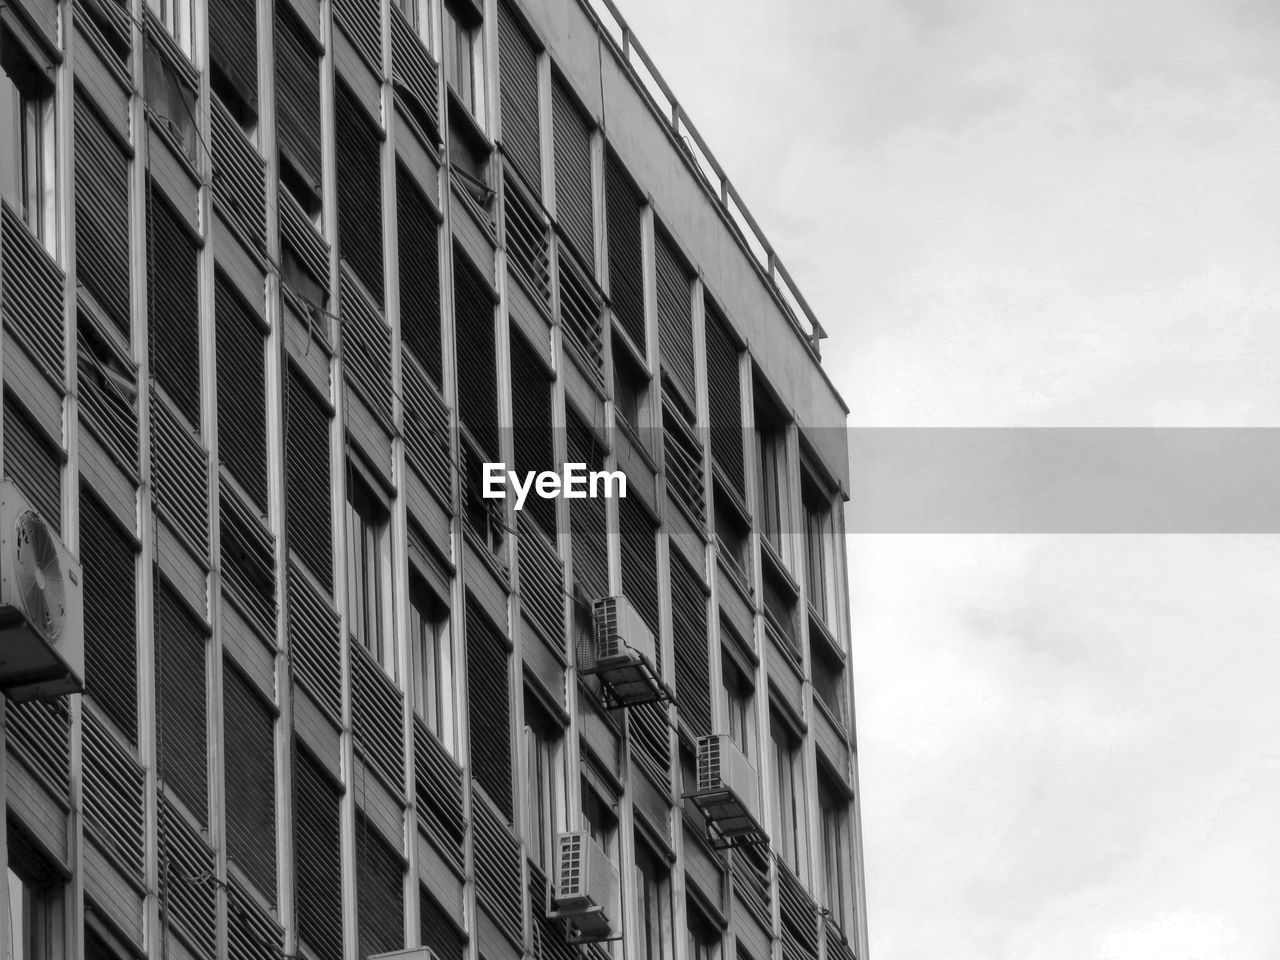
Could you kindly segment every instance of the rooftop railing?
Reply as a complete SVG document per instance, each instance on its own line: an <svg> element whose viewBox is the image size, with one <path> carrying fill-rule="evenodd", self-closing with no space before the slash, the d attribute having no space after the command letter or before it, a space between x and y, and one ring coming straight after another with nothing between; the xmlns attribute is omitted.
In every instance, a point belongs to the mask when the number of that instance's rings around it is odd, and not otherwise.
<svg viewBox="0 0 1280 960"><path fill-rule="evenodd" d="M770 283L784 311L807 341L815 356L819 355L820 341L828 335L723 168L612 0L582 0L648 97L655 111L666 123L709 190Z"/></svg>

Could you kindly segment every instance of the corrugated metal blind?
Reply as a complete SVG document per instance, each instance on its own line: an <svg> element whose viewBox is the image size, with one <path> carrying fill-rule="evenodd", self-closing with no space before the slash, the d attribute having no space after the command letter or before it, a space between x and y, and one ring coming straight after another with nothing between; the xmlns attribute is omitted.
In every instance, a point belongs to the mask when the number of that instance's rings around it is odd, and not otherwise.
<svg viewBox="0 0 1280 960"><path fill-rule="evenodd" d="M14 396L6 391L3 395L3 474L15 481L22 492L54 531L61 531L61 473L62 455L60 449L22 408Z"/></svg>
<svg viewBox="0 0 1280 960"><path fill-rule="evenodd" d="M419 894L421 942L432 950L439 960L464 960L467 944L467 938L424 887L419 887Z"/></svg>
<svg viewBox="0 0 1280 960"><path fill-rule="evenodd" d="M818 955L818 907L781 857L775 854L778 878L778 890L783 947L784 960L804 960Z"/></svg>
<svg viewBox="0 0 1280 960"><path fill-rule="evenodd" d="M216 885L191 879L214 875L216 856L180 811L162 796L159 805L159 840L163 889L161 900L167 912L165 919L184 942L194 949L197 956L211 957L214 953L217 927Z"/></svg>
<svg viewBox="0 0 1280 960"><path fill-rule="evenodd" d="M309 570L331 594L333 588L329 410L304 375L291 365L289 369L287 383L285 469L286 477L286 514L289 546L303 561Z"/></svg>
<svg viewBox="0 0 1280 960"><path fill-rule="evenodd" d="M462 770L426 726L423 720L415 712L414 719L414 757L418 821L421 828L431 837L439 850L459 871L463 870L465 862L464 844L466 833L466 821L463 814L463 775Z"/></svg>
<svg viewBox="0 0 1280 960"><path fill-rule="evenodd" d="M400 311L401 333L405 345L420 363L438 390L443 383L440 303L439 216L430 200L402 165L397 164L397 224L399 248Z"/></svg>
<svg viewBox="0 0 1280 960"><path fill-rule="evenodd" d="M488 459L496 461L498 450L496 355L492 293L484 277L456 244L454 262L456 347L458 371L459 413L461 419Z"/></svg>
<svg viewBox="0 0 1280 960"><path fill-rule="evenodd" d="M521 608L525 615L542 633L545 639L556 648L564 651L564 600L563 567L555 550L555 546L532 521L521 515L518 524L519 535L518 548Z"/></svg>
<svg viewBox="0 0 1280 960"><path fill-rule="evenodd" d="M322 960L342 960L343 949L341 864L340 845L340 794L321 767L304 748L295 743L294 760L294 836L297 926L300 939Z"/></svg>
<svg viewBox="0 0 1280 960"><path fill-rule="evenodd" d="M469 726L474 776L489 797L510 822L513 816L508 649L506 641L498 627L490 621L478 604L468 596L466 607L466 631Z"/></svg>
<svg viewBox="0 0 1280 960"><path fill-rule="evenodd" d="M605 186L609 293L614 312L623 329L643 354L646 347L642 248L642 214L644 202L621 162L611 151L606 151Z"/></svg>
<svg viewBox="0 0 1280 960"><path fill-rule="evenodd" d="M662 361L684 393L685 406L693 406L696 395L696 370L693 341L691 287L692 273L686 261L665 229L658 229L655 236L655 264L660 348Z"/></svg>
<svg viewBox="0 0 1280 960"><path fill-rule="evenodd" d="M359 955L363 957L399 950L404 944L404 861L400 853L383 838L366 818L358 813L356 818L357 868L357 914Z"/></svg>
<svg viewBox="0 0 1280 960"><path fill-rule="evenodd" d="M371 302L344 265L341 275L341 342L346 383L360 394L371 410L388 429L392 426L391 351L391 332L380 312Z"/></svg>
<svg viewBox="0 0 1280 960"><path fill-rule="evenodd" d="M157 579L155 594L156 694L157 717L158 767L161 778L204 827L208 822L207 731L207 673L205 628L185 607L166 583Z"/></svg>
<svg viewBox="0 0 1280 960"><path fill-rule="evenodd" d="M137 737L136 549L129 536L119 529L110 515L88 491L88 486L82 482L80 501L80 558L82 563L85 628L85 691L132 743Z"/></svg>
<svg viewBox="0 0 1280 960"><path fill-rule="evenodd" d="M214 99L211 106L211 142L214 197L219 209L251 248L261 253L265 252L266 237L265 186L266 164L252 143L248 140L239 124L219 100ZM214 4L213 10L221 5Z"/></svg>
<svg viewBox="0 0 1280 960"><path fill-rule="evenodd" d="M217 407L220 456L234 478L252 498L259 510L265 513L267 505L267 455L264 335L262 322L220 271L215 276L215 323L217 366Z"/></svg>
<svg viewBox="0 0 1280 960"><path fill-rule="evenodd" d="M541 131L538 86L537 51L515 15L505 3L499 3L498 9L499 85L503 146L532 191L541 196Z"/></svg>
<svg viewBox="0 0 1280 960"><path fill-rule="evenodd" d="M228 921L228 960L278 960L283 956L284 931L259 904L257 900L243 888L238 880L232 877L228 885L228 901L227 905Z"/></svg>
<svg viewBox="0 0 1280 960"><path fill-rule="evenodd" d="M436 387L432 385L418 363L411 356L405 356L402 364L404 399L404 428L407 460L429 484L441 502L451 513L453 470L448 410Z"/></svg>
<svg viewBox="0 0 1280 960"><path fill-rule="evenodd" d="M518 842L483 801L473 803L472 813L475 854L475 879L478 903L489 915L501 931L515 944L520 944L523 934L523 896L521 883L520 852Z"/></svg>
<svg viewBox="0 0 1280 960"><path fill-rule="evenodd" d="M139 460L139 429L136 396L128 387L136 387L136 371L120 362L94 327L82 322L77 330L77 383L79 390L79 411L81 424L101 442L109 454L133 477L137 476Z"/></svg>
<svg viewBox="0 0 1280 960"><path fill-rule="evenodd" d="M608 552L605 500L586 498L569 502L570 530L574 577L579 593L589 601L607 596L609 591ZM568 408L566 420L567 428L567 462L585 463L588 472L603 469L604 447L592 429L572 408Z"/></svg>
<svg viewBox="0 0 1280 960"><path fill-rule="evenodd" d="M391 15L392 62L393 78L399 94L408 93L408 113L425 126L424 131L434 142L439 139L439 127L437 103L438 79L438 66L424 46L414 28L408 21L397 5L393 4L390 9Z"/></svg>
<svg viewBox="0 0 1280 960"><path fill-rule="evenodd" d="M701 576L677 550L671 550L671 580L672 612L676 690L680 718L695 736L707 736L712 732L712 721L706 595Z"/></svg>
<svg viewBox="0 0 1280 960"><path fill-rule="evenodd" d="M220 0L208 6L209 54L213 68L217 69L247 104L256 111L258 82L257 73L257 12L255 0Z"/></svg>
<svg viewBox="0 0 1280 960"><path fill-rule="evenodd" d="M77 280L86 287L117 328L128 337L130 330L130 270L129 159L123 146L92 107L88 96L77 89L74 97L75 177L77 188L75 195L76 264Z"/></svg>
<svg viewBox="0 0 1280 960"><path fill-rule="evenodd" d="M275 32L276 102L278 111L277 126L280 148L302 175L309 179L318 192L321 182L321 161L319 56L307 31L291 14L286 14L287 4L276 4Z"/></svg>
<svg viewBox="0 0 1280 960"><path fill-rule="evenodd" d="M250 624L258 629L264 639L274 643L276 623L275 580L275 539L260 519L227 482L220 483L220 529L219 546L222 563L222 588Z"/></svg>
<svg viewBox="0 0 1280 960"><path fill-rule="evenodd" d="M153 394L151 406L153 424L151 454L154 503L160 513L174 530L180 534L202 562L207 562L209 550L208 511L208 458L198 439L187 425L181 422L168 403L158 395Z"/></svg>
<svg viewBox="0 0 1280 960"><path fill-rule="evenodd" d="M559 311L563 340L567 351L593 380L602 393L604 385L604 356L602 310L603 298L596 284L565 246L558 259Z"/></svg>
<svg viewBox="0 0 1280 960"><path fill-rule="evenodd" d="M384 5L376 0L335 0L333 7L336 18L350 37L354 45L373 70L381 76L382 62L382 35L381 12Z"/></svg>
<svg viewBox="0 0 1280 960"><path fill-rule="evenodd" d="M705 525L706 509L704 486L704 452L693 430L684 418L677 401L671 397L672 385L664 380L663 393L667 401L664 411L663 437L664 463L668 494L701 527Z"/></svg>
<svg viewBox="0 0 1280 960"><path fill-rule="evenodd" d="M384 301L381 166L381 133L359 101L343 82L335 84L335 123L341 135L336 138L339 255L348 262L381 309Z"/></svg>
<svg viewBox="0 0 1280 960"><path fill-rule="evenodd" d="M249 877L263 895L274 905L276 896L276 860L274 712L230 661L224 661L223 682L224 739L228 749L223 752L225 767L225 802L228 857Z"/></svg>
<svg viewBox="0 0 1280 960"><path fill-rule="evenodd" d="M403 721L404 697L400 690L361 644L353 644L351 649L352 687L352 723L356 749L379 775L398 793L404 790L404 732Z"/></svg>
<svg viewBox="0 0 1280 960"><path fill-rule="evenodd" d="M327 599L314 588L309 580L291 560L289 571L289 595L288 618L289 649L292 655L296 676L335 723L341 722L342 712L341 690L340 621Z"/></svg>
<svg viewBox="0 0 1280 960"><path fill-rule="evenodd" d="M45 785L64 806L70 805L70 743L71 719L68 696L45 701L37 700L10 703L7 708L6 720L7 746Z"/></svg>
<svg viewBox="0 0 1280 960"><path fill-rule="evenodd" d="M513 328L510 336L513 407L513 437L514 469L522 474L528 471L553 471L552 391L553 377L546 370L538 351L527 343L524 337ZM534 494L526 499L521 513L530 515L539 524L543 532L554 538L557 530L555 500L543 498Z"/></svg>
<svg viewBox="0 0 1280 960"><path fill-rule="evenodd" d="M745 499L744 442L739 361L739 352L728 332L726 321L711 301L707 299L705 331L711 454L738 497Z"/></svg>
<svg viewBox="0 0 1280 960"><path fill-rule="evenodd" d="M149 330L151 369L156 380L192 426L200 426L200 374L198 244L167 201L160 199L161 189L153 185L148 198Z"/></svg>
<svg viewBox="0 0 1280 960"><path fill-rule="evenodd" d="M569 941L570 930L568 926L569 921L548 917L544 909L548 895L549 881L539 868L531 864L529 872L529 894L531 907L534 947L531 956L537 960L581 960L585 955L579 952L579 948Z"/></svg>
<svg viewBox="0 0 1280 960"><path fill-rule="evenodd" d="M130 878L140 882L144 872L144 770L126 749L122 748L92 708L82 713L83 799L85 835L111 856Z"/></svg>
<svg viewBox="0 0 1280 960"><path fill-rule="evenodd" d="M630 497L619 499L619 516L622 584L623 590L656 638L660 634L659 599L657 572L656 523L637 499ZM656 653L660 667L661 649L659 644Z"/></svg>
<svg viewBox="0 0 1280 960"><path fill-rule="evenodd" d="M504 240L509 257L508 264L511 271L537 305L548 312L551 306L550 222L509 164L504 169L503 209L504 217Z"/></svg>
<svg viewBox="0 0 1280 960"><path fill-rule="evenodd" d="M586 263L594 264L595 251L591 145L591 124L578 107L566 85L559 77L555 77L552 86L552 106L555 198L557 219L564 232Z"/></svg>
<svg viewBox="0 0 1280 960"><path fill-rule="evenodd" d="M0 282L0 309L5 327L18 339L52 381L62 386L64 379L65 338L62 318L65 276L36 237L6 203L3 207L3 235L2 239L4 270Z"/></svg>

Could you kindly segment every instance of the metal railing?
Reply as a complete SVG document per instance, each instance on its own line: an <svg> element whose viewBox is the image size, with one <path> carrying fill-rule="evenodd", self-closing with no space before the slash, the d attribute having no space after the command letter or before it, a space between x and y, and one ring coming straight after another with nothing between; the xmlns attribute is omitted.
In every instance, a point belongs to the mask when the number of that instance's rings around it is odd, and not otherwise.
<svg viewBox="0 0 1280 960"><path fill-rule="evenodd" d="M640 43L612 0L583 0L583 4L609 39L641 88L649 97L656 114L665 122L729 220L771 285L786 313L808 342L815 356L819 354L819 344L826 332L740 194L644 48Z"/></svg>

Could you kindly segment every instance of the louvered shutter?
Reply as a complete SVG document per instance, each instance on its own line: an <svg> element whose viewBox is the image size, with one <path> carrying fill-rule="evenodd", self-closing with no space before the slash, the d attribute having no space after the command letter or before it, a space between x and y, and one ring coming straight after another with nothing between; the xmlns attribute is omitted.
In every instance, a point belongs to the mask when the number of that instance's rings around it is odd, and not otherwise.
<svg viewBox="0 0 1280 960"><path fill-rule="evenodd" d="M222 590L230 597L249 623L257 628L263 637L273 641L276 633L275 568L275 539L265 526L261 515L248 506L237 491L224 482L220 486L220 526L219 547L221 556Z"/></svg>
<svg viewBox="0 0 1280 960"><path fill-rule="evenodd" d="M646 348L642 250L642 214L644 201L617 157L610 150L606 155L605 173L609 292L614 312L633 343L643 354Z"/></svg>
<svg viewBox="0 0 1280 960"><path fill-rule="evenodd" d="M558 222L587 265L593 265L595 254L591 143L592 126L577 105L564 82L556 77L552 87L552 104L555 202Z"/></svg>
<svg viewBox="0 0 1280 960"><path fill-rule="evenodd" d="M82 565L85 627L85 690L93 701L133 743L137 737L136 547L82 482L80 500L80 557Z"/></svg>
<svg viewBox="0 0 1280 960"><path fill-rule="evenodd" d="M319 192L322 179L321 146L319 55L309 34L291 15L282 12L288 5L277 3L276 7L275 44L277 131L281 150L300 174L309 180L312 188Z"/></svg>
<svg viewBox="0 0 1280 960"><path fill-rule="evenodd" d="M299 937L320 960L342 960L343 950L341 863L340 846L340 794L323 770L304 748L295 743L294 760L294 842L297 928Z"/></svg>
<svg viewBox="0 0 1280 960"><path fill-rule="evenodd" d="M130 259L129 160L124 147L97 113L86 94L77 89L74 100L76 273L78 281L85 286L121 332L128 338L130 331Z"/></svg>
<svg viewBox="0 0 1280 960"><path fill-rule="evenodd" d="M609 591L608 553L605 500L597 498L586 498L570 501L570 529L574 575L579 595L590 601L607 596ZM604 448L593 431L571 407L567 412L567 462L585 463L588 471L603 470Z"/></svg>
<svg viewBox="0 0 1280 960"><path fill-rule="evenodd" d="M515 469L522 474L528 471L553 471L552 399L552 379L535 349L513 328L511 335L511 361L513 405L513 440ZM522 511L531 515L548 535L554 537L557 529L555 500L543 498L534 494L526 499Z"/></svg>
<svg viewBox="0 0 1280 960"><path fill-rule="evenodd" d="M195 429L200 427L200 372L198 246L195 239L168 202L162 199L160 188L153 185L148 198L149 250L149 331L151 366L154 377L177 408Z"/></svg>
<svg viewBox="0 0 1280 960"><path fill-rule="evenodd" d="M405 344L421 364L438 390L443 383L440 302L439 216L430 201L402 165L397 164L397 228L398 232L401 332Z"/></svg>
<svg viewBox="0 0 1280 960"><path fill-rule="evenodd" d="M457 370L460 418L489 460L497 460L498 449L496 355L492 293L484 277L460 249L455 246L454 267Z"/></svg>
<svg viewBox="0 0 1280 960"><path fill-rule="evenodd" d="M700 576L678 551L671 550L671 576L672 620L677 701L680 717L696 737L710 735L712 728L706 596Z"/></svg>
<svg viewBox="0 0 1280 960"><path fill-rule="evenodd" d="M342 81L335 85L335 122L339 135L336 139L338 214L338 244L340 256L347 261L380 309L384 302L381 166L381 135L376 125L355 96Z"/></svg>
<svg viewBox="0 0 1280 960"><path fill-rule="evenodd" d="M637 499L630 497L619 499L619 514L622 584L623 590L655 636L659 634L659 612L656 541L655 535L656 525L646 510ZM661 646L656 650L660 666Z"/></svg>
<svg viewBox="0 0 1280 960"><path fill-rule="evenodd" d="M257 112L257 13L255 0L219 0L208 5L209 53L212 66L217 69L250 109Z"/></svg>
<svg viewBox="0 0 1280 960"><path fill-rule="evenodd" d="M537 51L524 29L506 3L499 3L498 10L499 85L503 145L508 155L516 165L527 186L537 195L541 196L541 135Z"/></svg>
<svg viewBox="0 0 1280 960"><path fill-rule="evenodd" d="M63 457L60 449L21 407L18 400L6 391L3 396L3 465L4 475L14 480L21 491L54 531L61 531L61 466Z"/></svg>
<svg viewBox="0 0 1280 960"><path fill-rule="evenodd" d="M251 880L273 905L276 897L276 865L274 713L239 671L227 661L223 673L223 719L224 723L225 801L228 856Z"/></svg>
<svg viewBox="0 0 1280 960"><path fill-rule="evenodd" d="M267 456L264 333L262 322L220 271L215 278L215 326L217 361L217 405L220 455L235 479L253 499L259 510L265 513L267 505Z"/></svg>
<svg viewBox="0 0 1280 960"><path fill-rule="evenodd" d="M706 300L706 358L711 451L713 459L738 495L745 500L744 435L738 350L727 329L727 323L711 301Z"/></svg>
<svg viewBox="0 0 1280 960"><path fill-rule="evenodd" d="M356 825L357 861L357 913L359 956L364 957L399 950L404 946L404 862L399 852L386 842L364 816L357 814Z"/></svg>
<svg viewBox="0 0 1280 960"><path fill-rule="evenodd" d="M438 960L463 960L466 954L467 938L464 934L424 887L419 887L421 942L432 950Z"/></svg>
<svg viewBox="0 0 1280 960"><path fill-rule="evenodd" d="M696 396L695 362L693 341L691 292L692 274L688 265L665 230L660 228L655 235L655 265L660 348L662 363L683 390L685 404L691 407Z"/></svg>
<svg viewBox="0 0 1280 960"><path fill-rule="evenodd" d="M332 555L332 524L329 421L331 415L325 401L320 398L304 375L291 365L288 372L287 392L285 461L286 483L286 514L290 548L300 557L320 583L331 592L333 588Z"/></svg>
<svg viewBox="0 0 1280 960"><path fill-rule="evenodd" d="M207 733L207 710L206 695L207 675L205 627L187 609L167 584L157 580L155 595L155 611L158 767L161 778L203 826L208 824Z"/></svg>
<svg viewBox="0 0 1280 960"><path fill-rule="evenodd" d="M504 636L469 596L466 606L466 631L469 726L474 776L497 807L510 821L513 815L508 650Z"/></svg>

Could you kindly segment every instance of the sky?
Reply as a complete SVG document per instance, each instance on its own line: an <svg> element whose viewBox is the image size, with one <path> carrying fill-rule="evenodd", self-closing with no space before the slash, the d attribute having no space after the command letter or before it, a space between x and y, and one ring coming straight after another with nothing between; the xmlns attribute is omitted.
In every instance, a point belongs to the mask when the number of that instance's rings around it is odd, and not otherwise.
<svg viewBox="0 0 1280 960"><path fill-rule="evenodd" d="M1085 0L1057 5L989 0L791 0L622 0L622 10L739 188L830 333L823 358L860 427L1280 427L1280 7L1257 0ZM850 537L853 651L872 960L1275 960L1280 945L1280 536L1259 536L883 535Z"/></svg>

